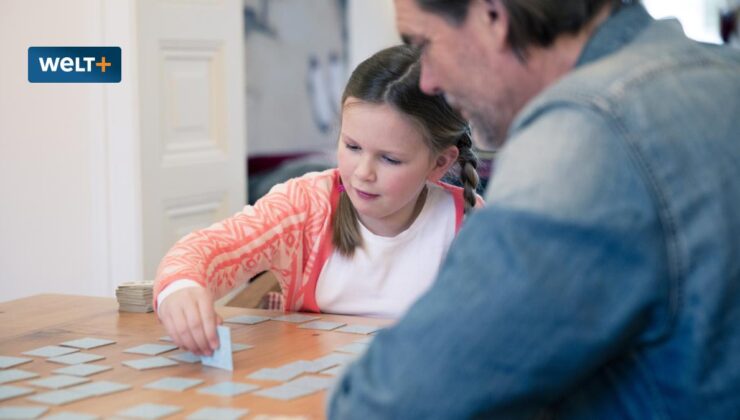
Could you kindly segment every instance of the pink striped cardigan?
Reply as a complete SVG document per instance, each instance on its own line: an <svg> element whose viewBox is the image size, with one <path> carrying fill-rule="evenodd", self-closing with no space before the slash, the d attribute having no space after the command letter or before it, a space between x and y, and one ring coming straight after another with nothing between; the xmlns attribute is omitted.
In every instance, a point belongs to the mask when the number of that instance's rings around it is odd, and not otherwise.
<svg viewBox="0 0 740 420"><path fill-rule="evenodd" d="M156 306L158 294L171 282L181 279L191 279L210 289L217 299L237 285L264 271L270 270L277 278L283 294L283 310L320 312L315 297L316 282L323 267L333 250L331 222L339 197L339 174L337 168L321 172L308 174L275 186L253 206L246 206L241 212L209 227L186 235L169 250L159 265L154 287L154 302ZM451 185L439 183L453 195L456 212L456 231L460 227L464 212L463 189ZM477 207L483 205L480 197Z"/></svg>

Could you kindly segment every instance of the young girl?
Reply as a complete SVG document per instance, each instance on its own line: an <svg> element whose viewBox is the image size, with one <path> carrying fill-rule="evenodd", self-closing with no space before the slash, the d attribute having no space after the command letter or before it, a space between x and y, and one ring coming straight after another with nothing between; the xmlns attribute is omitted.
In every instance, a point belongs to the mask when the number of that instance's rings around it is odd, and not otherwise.
<svg viewBox="0 0 740 420"><path fill-rule="evenodd" d="M172 247L160 264L154 290L158 316L176 344L196 354L210 354L218 345L213 296L220 296L262 271L270 270L277 276L282 290L281 309L372 316L399 317L431 284L466 211L483 203L475 193L478 179L467 122L440 97L425 96L419 89L420 66L418 53L413 47L399 46L381 51L359 65L352 74L344 92L340 138L337 152L338 168L296 178L274 187L267 195L234 216L207 228L187 235ZM455 162L458 166L463 189L439 182Z"/></svg>

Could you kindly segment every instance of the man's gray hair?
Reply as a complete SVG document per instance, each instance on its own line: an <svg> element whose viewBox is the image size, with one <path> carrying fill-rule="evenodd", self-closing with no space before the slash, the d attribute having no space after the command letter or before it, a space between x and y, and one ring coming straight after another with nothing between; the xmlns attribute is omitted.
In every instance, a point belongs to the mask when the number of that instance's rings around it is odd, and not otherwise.
<svg viewBox="0 0 740 420"><path fill-rule="evenodd" d="M560 34L575 34L588 24L605 5L611 4L614 9L618 8L624 3L636 3L640 0L498 0L506 9L510 17L508 36L508 43L521 58L526 58L525 50L531 45L543 47L549 47ZM443 16L448 21L454 25L460 25L466 20L471 0L415 0L421 9Z"/></svg>

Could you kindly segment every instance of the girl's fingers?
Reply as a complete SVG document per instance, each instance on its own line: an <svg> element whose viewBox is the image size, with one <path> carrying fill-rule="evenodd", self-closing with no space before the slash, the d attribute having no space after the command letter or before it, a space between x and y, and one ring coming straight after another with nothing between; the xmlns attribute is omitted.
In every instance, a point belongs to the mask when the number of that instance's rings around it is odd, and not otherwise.
<svg viewBox="0 0 740 420"><path fill-rule="evenodd" d="M204 331L204 323L198 308L198 303L194 302L196 306L187 312L187 320L190 333L200 354L203 355L209 355L212 353L209 342Z"/></svg>
<svg viewBox="0 0 740 420"><path fill-rule="evenodd" d="M198 306L201 320L202 330L206 344L206 348L211 352L215 350L219 347L219 343L216 325L217 321L215 312L211 301L206 296L206 298L198 300Z"/></svg>

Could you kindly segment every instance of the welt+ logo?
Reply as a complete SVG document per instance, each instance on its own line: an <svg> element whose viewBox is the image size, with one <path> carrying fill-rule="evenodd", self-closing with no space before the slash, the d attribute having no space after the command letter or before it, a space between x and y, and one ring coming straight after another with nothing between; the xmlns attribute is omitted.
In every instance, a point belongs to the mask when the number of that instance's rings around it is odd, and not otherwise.
<svg viewBox="0 0 740 420"><path fill-rule="evenodd" d="M121 79L121 47L28 47L28 80L32 83L119 83Z"/></svg>

